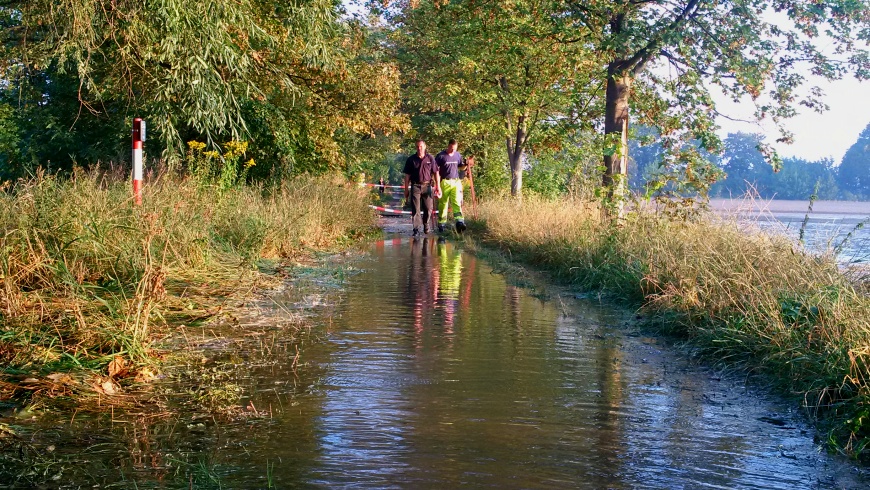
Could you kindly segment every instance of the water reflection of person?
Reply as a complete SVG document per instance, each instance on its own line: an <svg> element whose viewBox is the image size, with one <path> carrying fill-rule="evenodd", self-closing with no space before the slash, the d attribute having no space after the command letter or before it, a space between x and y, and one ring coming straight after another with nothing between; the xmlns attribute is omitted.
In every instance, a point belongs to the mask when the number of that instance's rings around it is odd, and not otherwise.
<svg viewBox="0 0 870 490"><path fill-rule="evenodd" d="M464 272L462 250L446 240L425 237L411 239L411 255L406 292L412 315L416 347L421 348L424 338L429 338L439 343L444 342L451 345L456 328L460 309L469 307L472 281ZM437 330L427 329L433 325L439 325ZM473 271L473 261L469 264Z"/></svg>
<svg viewBox="0 0 870 490"><path fill-rule="evenodd" d="M455 316L459 306L459 300L462 277L462 263L461 250L446 242L439 241L438 246L440 277L438 292L440 296L440 303L444 310L445 322L445 333L450 334L454 333L453 329L455 320Z"/></svg>
<svg viewBox="0 0 870 490"><path fill-rule="evenodd" d="M414 330L416 334L422 333L424 320L432 317L438 297L438 287L440 272L434 263L437 259L434 253L435 238L424 237L411 239L411 252L412 258L409 265L408 284L407 289L412 306Z"/></svg>

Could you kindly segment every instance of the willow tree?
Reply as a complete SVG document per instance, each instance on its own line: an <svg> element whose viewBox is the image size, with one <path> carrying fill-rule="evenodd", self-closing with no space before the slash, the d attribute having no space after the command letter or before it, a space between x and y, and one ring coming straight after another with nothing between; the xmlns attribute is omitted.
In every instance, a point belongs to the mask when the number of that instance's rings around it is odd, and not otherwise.
<svg viewBox="0 0 870 490"><path fill-rule="evenodd" d="M601 82L590 77L597 65L585 42L562 42L572 27L561 2L531 0L503 1L448 2L420 0L409 2L395 2L384 14L393 28L392 39L402 71L407 109L412 116L428 116L434 127L444 120L459 121L462 128L492 134L493 124L499 128L498 133L506 152L513 196L521 196L525 152L532 141L548 139L554 142L585 125L590 128L590 114L594 113L595 92L602 88ZM474 135L464 134L460 138L468 139Z"/></svg>
<svg viewBox="0 0 870 490"><path fill-rule="evenodd" d="M330 64L308 63L293 52L298 45L290 44L264 54L263 62L272 68L257 82L265 93L250 100L244 113L255 141L269 143L259 145L261 159L270 158L269 152L282 155L282 168L316 172L331 170L351 170L365 160L370 160L385 147L391 147L394 133L407 131L408 117L400 111L399 68L380 46L378 34L355 20L344 20L339 24L340 30L330 41L331 60ZM287 86L281 77L287 77L293 85Z"/></svg>
<svg viewBox="0 0 870 490"><path fill-rule="evenodd" d="M398 83L388 64L356 63L354 49L359 48L359 36L349 30L336 3L330 0L302 0L295 2L249 0L0 0L0 12L3 18L2 61L6 80L20 85L35 76L76 84L74 92L80 106L79 119L116 114L145 116L169 155L179 155L187 138L204 138L213 142L248 138L252 119L268 125L282 119L292 128L272 140L293 138L309 140L311 151L327 160L336 154L329 139L340 128L368 133L397 127L393 118L382 124L382 115L397 107ZM347 98L366 100L381 97L383 110L375 110L374 104L348 107ZM372 79L372 84L349 83L362 77ZM36 105L56 102L42 97Z"/></svg>
<svg viewBox="0 0 870 490"><path fill-rule="evenodd" d="M799 88L806 83L809 73L833 80L850 73L864 80L870 73L867 43L870 37L870 10L864 1L838 0L811 2L788 0L741 0L726 2L711 0L615 0L584 2L568 1L577 32L585 36L593 35L596 48L606 59L606 106L604 116L604 132L612 151L605 151L603 181L613 195L621 193L625 174L626 140L630 107L640 112L644 123L658 128L669 141L673 164L690 173L693 169L690 140L697 141L706 149L717 150L719 145L714 118L717 112L708 87L715 86L737 101L747 94L756 104L757 119L771 118L778 126L784 119L794 115L798 104L817 110L825 109L820 91L815 87L803 93ZM783 129L779 142L790 142L792 136ZM684 135L681 143L676 142L678 133ZM778 160L765 148L775 165ZM818 46L825 46L830 50L824 53Z"/></svg>

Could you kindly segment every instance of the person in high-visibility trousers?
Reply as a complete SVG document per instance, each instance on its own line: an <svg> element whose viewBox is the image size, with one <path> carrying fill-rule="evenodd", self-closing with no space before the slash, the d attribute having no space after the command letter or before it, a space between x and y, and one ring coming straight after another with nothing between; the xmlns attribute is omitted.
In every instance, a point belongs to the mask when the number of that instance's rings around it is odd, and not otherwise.
<svg viewBox="0 0 870 490"><path fill-rule="evenodd" d="M457 140L451 139L446 150L439 153L435 159L439 169L438 174L440 181L441 194L438 201L438 231L442 233L447 222L447 210L449 205L452 210L457 232L462 233L466 228L462 211L463 187L458 168L463 165L463 158L458 149Z"/></svg>

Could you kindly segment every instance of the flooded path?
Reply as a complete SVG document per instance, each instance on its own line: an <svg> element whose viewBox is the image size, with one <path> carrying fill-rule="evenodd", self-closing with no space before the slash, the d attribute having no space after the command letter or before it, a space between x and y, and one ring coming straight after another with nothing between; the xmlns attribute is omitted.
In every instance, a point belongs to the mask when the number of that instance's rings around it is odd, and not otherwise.
<svg viewBox="0 0 870 490"><path fill-rule="evenodd" d="M294 348L275 341L259 352L271 362L251 362L250 356L230 356L229 361L243 365L244 404L269 414L227 424L208 417L120 420L104 417L61 420L30 428L27 438L56 445L54 452L79 462L54 481L59 487L184 488L566 488L614 489L737 488L776 489L867 488L870 480L851 464L822 453L800 416L789 413L789 405L699 366L631 326L631 316L593 300L514 285L482 260L464 252L456 243L406 237L374 243L370 253L353 265L364 270L345 279L339 303L322 321L323 327L301 349L301 364ZM294 311L300 298L278 299L277 311Z"/></svg>

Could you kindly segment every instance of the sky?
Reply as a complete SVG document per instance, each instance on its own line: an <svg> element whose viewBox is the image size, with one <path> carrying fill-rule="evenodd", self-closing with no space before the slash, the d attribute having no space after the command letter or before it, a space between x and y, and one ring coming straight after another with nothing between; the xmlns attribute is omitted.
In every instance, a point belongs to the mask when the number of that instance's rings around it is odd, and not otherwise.
<svg viewBox="0 0 870 490"><path fill-rule="evenodd" d="M746 123L736 122L721 118L717 121L721 127L719 134L724 138L728 133L739 131L765 134L767 142L772 143L782 157L797 157L812 161L828 158L832 159L835 165L839 164L844 154L857 140L859 135L870 122L870 81L859 82L853 78L846 78L835 82L816 82L825 93L824 102L829 106L829 110L821 114L802 106L798 106L798 115L786 121L784 126L794 133L794 142L790 144L774 143L780 134L772 124ZM717 109L732 118L753 120L754 104L747 98L738 105L723 97L716 97Z"/></svg>

